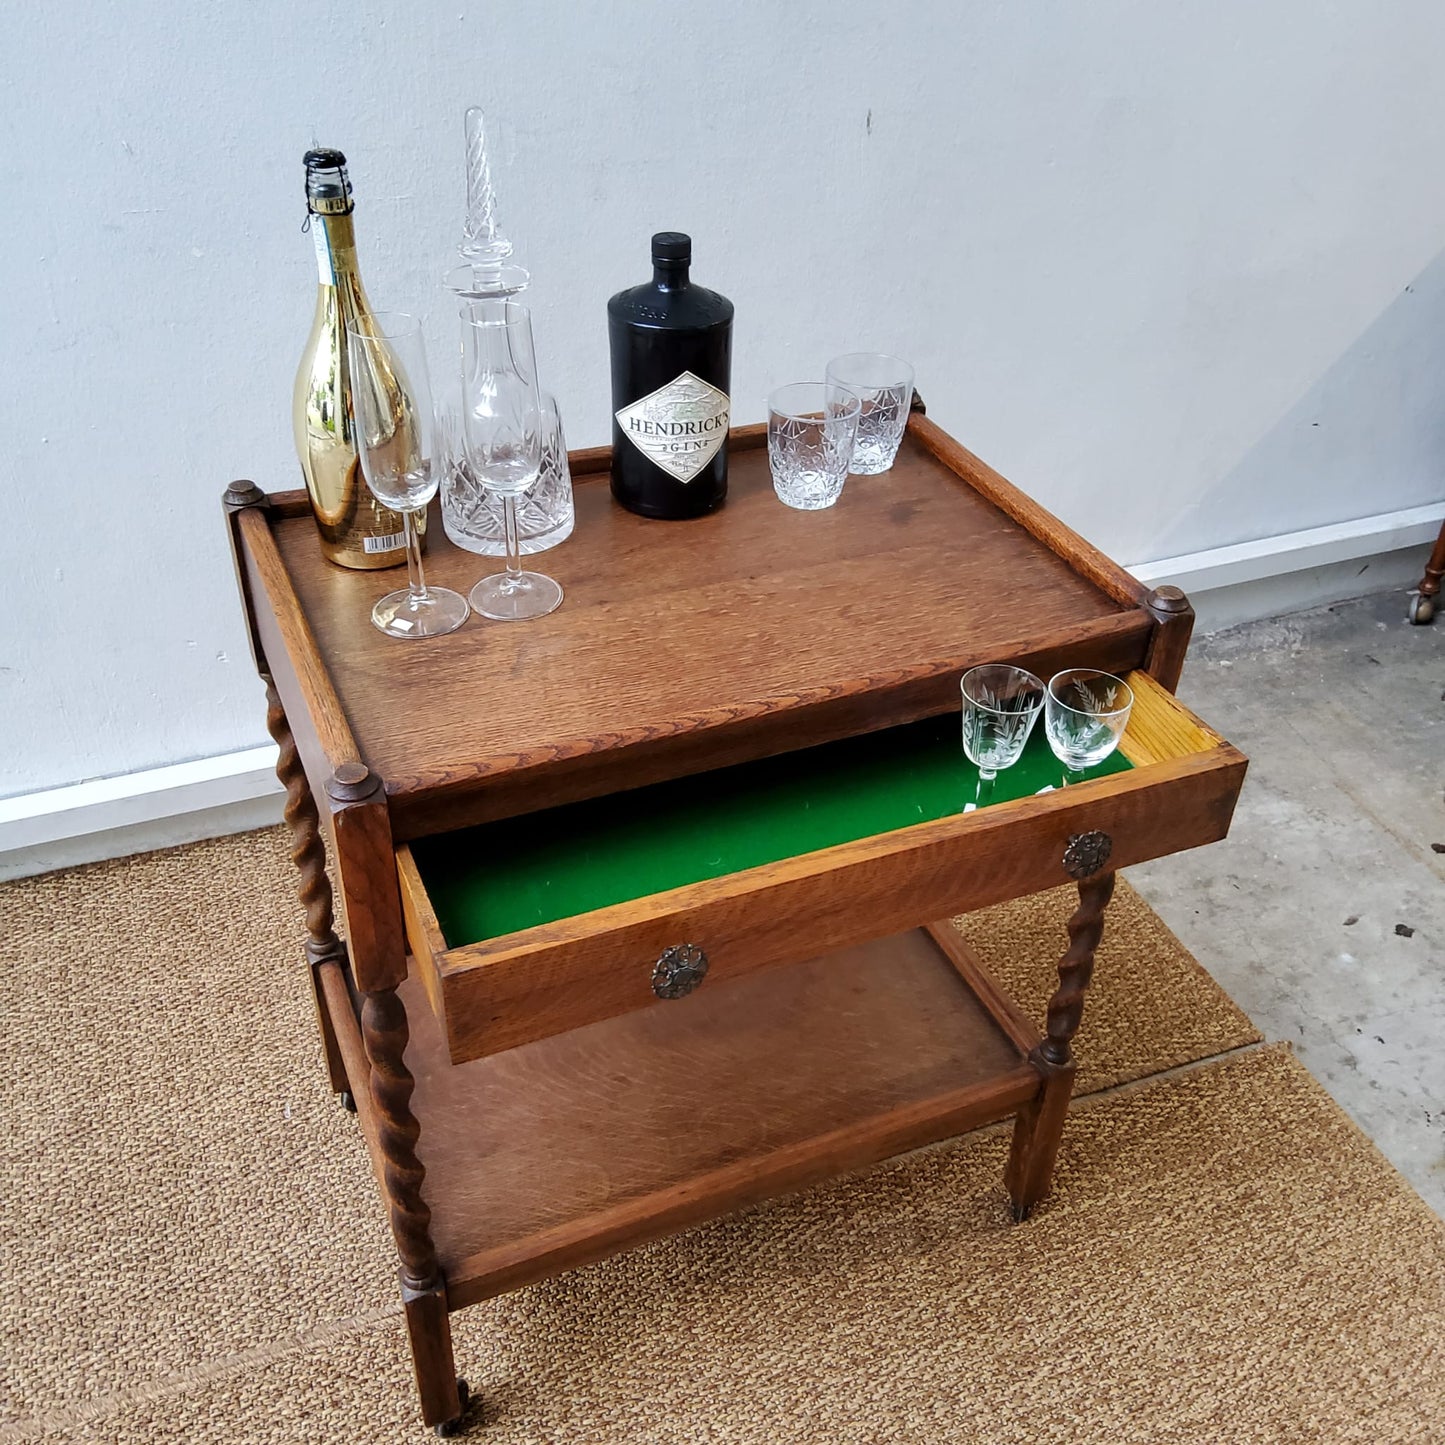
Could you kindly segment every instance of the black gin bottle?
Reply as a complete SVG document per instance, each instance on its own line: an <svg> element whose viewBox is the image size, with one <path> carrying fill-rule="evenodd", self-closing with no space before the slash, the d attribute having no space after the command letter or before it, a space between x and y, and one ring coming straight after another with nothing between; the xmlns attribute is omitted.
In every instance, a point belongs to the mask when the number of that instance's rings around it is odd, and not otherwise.
<svg viewBox="0 0 1445 1445"><path fill-rule="evenodd" d="M691 240L685 233L662 232L652 236L653 281L618 293L608 303L613 413L612 494L625 508L648 518L681 519L702 515L718 507L726 497L731 345L733 305L725 296L690 283Z"/></svg>

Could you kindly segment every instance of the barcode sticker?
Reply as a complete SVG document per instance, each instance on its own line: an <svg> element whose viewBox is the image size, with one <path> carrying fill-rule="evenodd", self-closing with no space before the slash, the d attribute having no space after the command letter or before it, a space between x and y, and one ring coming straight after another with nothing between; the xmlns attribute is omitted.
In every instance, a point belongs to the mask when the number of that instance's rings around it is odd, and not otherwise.
<svg viewBox="0 0 1445 1445"><path fill-rule="evenodd" d="M385 553L405 548L406 542L404 532L381 536L366 536L363 541L365 552L370 554Z"/></svg>

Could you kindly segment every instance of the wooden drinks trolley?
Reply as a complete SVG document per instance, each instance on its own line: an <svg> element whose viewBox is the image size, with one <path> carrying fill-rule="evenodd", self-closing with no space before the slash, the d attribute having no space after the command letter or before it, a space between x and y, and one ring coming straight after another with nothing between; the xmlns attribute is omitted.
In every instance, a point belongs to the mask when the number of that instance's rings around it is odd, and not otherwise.
<svg viewBox="0 0 1445 1445"><path fill-rule="evenodd" d="M377 633L368 612L394 576L346 572L322 560L305 497L233 483L225 502L293 840L320 1029L332 1088L357 1109L394 1235L422 1412L444 1434L458 1426L466 1399L453 1365L448 1312L766 1197L1013 1115L1017 1121L1005 1182L1019 1220L1046 1194L1072 1089L1072 1049L1116 868L1225 836L1247 761L1173 698L1193 615L1177 590L1147 590L944 434L917 409L892 472L851 480L835 509L793 513L772 496L762 428L732 434L730 500L716 515L685 523L644 522L610 502L606 449L573 453L577 534L546 560L567 594L559 612L521 625L472 621L451 636L405 645ZM1127 675L1137 699L1119 755L1078 785L1037 792L1061 777L1038 727L1023 760L972 810L978 777L959 747L959 675L982 661L1014 661L1042 675L1080 663ZM1080 891L1043 1037L943 919L1073 879ZM465 592L486 561L451 546L432 517L428 578ZM347 940L334 932L329 848Z"/></svg>

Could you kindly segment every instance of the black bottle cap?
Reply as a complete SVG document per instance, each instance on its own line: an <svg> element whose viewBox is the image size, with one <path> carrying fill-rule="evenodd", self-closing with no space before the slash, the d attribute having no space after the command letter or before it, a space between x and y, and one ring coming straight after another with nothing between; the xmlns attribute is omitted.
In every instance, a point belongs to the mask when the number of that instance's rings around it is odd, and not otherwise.
<svg viewBox="0 0 1445 1445"><path fill-rule="evenodd" d="M306 167L305 186L309 211L319 214L348 214L353 210L351 185L346 170L346 160L343 153L336 149L318 148L307 151L303 159Z"/></svg>
<svg viewBox="0 0 1445 1445"><path fill-rule="evenodd" d="M655 263L691 263L691 239L687 234L676 232L659 232L652 237L652 258Z"/></svg>

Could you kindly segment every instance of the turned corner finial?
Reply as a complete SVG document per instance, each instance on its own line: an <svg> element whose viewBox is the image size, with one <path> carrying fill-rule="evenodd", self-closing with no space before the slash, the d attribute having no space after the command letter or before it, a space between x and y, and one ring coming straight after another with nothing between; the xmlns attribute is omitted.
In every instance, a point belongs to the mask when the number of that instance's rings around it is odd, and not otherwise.
<svg viewBox="0 0 1445 1445"><path fill-rule="evenodd" d="M223 494L223 505L232 509L246 508L263 504L266 499L265 493L252 481L244 479L231 481Z"/></svg>
<svg viewBox="0 0 1445 1445"><path fill-rule="evenodd" d="M361 761L348 761L339 765L327 781L326 790L329 797L335 802L354 802L368 797L375 789L379 781Z"/></svg>
<svg viewBox="0 0 1445 1445"><path fill-rule="evenodd" d="M1166 584L1155 588L1148 594L1147 603L1150 610L1157 613L1174 614L1182 613L1190 610L1190 604L1184 592L1176 586Z"/></svg>

